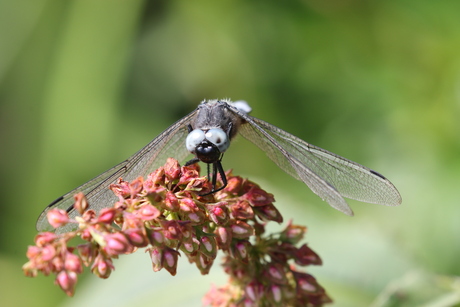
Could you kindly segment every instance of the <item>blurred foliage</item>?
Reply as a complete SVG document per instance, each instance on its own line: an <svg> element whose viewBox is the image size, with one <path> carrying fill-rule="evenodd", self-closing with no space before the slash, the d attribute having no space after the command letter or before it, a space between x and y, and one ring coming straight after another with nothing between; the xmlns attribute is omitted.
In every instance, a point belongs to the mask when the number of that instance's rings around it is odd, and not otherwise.
<svg viewBox="0 0 460 307"><path fill-rule="evenodd" d="M399 0L377 1L356 0L250 1L120 1L0 0L0 178L1 182L0 299L5 306L23 305L52 306L59 302L74 304L92 291L77 291L76 298L68 299L53 285L51 278L26 279L19 268L26 261L25 252L35 233L35 218L50 201L129 156L206 98L246 99L253 108L253 115L268 121L310 142L378 170L390 178L400 190L404 204L398 208L388 208L351 202L357 217L349 218L330 208L298 182L281 172L258 149L241 139L236 140L224 160L224 166L273 190L283 215L309 226L308 242L323 258L325 264L313 273L329 291L337 306L435 306L454 306L459 304L458 287L460 244L460 208L457 195L460 182L460 25L458 1ZM424 271L410 284L399 282L415 271ZM169 278L152 272L143 284ZM396 300L401 293L408 293L410 300ZM114 293L97 288L100 297ZM194 293L197 306L203 292ZM440 298L450 292L449 300Z"/></svg>

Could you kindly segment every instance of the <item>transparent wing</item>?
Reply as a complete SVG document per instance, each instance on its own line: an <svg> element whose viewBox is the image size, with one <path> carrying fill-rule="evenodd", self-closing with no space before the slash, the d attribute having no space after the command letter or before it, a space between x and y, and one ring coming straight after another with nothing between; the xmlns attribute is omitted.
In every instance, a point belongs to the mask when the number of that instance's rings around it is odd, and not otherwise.
<svg viewBox="0 0 460 307"><path fill-rule="evenodd" d="M265 152L280 168L295 178L303 181L310 189L333 207L348 215L354 215L343 197L370 203L392 206L399 205L402 200L400 194L391 182L380 174L366 167L308 143L266 122L243 113L234 108L229 108L234 112L245 119L246 123L242 125L239 130L242 136L252 142Z"/></svg>
<svg viewBox="0 0 460 307"><path fill-rule="evenodd" d="M72 218L79 214L72 207L74 202L73 195L79 192L83 192L87 198L91 209L94 209L96 212L105 207L111 206L117 199L111 190L109 190L109 185L115 183L121 177L126 181L131 181L138 177L147 175L165 163L168 157L172 157L180 161L184 160L189 153L185 147L185 139L188 132L187 126L192 120L196 114L196 110L172 125L143 148L128 159L115 166L89 181L77 188L67 193L53 202L42 212L37 221L36 225L37 231L54 231L54 228L47 222L47 214L49 210L56 208L67 210ZM58 228L55 232L60 233L71 231L76 227L72 224Z"/></svg>

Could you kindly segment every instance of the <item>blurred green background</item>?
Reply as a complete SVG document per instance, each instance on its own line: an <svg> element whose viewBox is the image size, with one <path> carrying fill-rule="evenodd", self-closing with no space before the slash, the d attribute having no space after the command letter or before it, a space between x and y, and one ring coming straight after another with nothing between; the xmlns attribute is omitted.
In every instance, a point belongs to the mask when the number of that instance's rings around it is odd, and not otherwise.
<svg viewBox="0 0 460 307"><path fill-rule="evenodd" d="M235 173L252 179L274 194L284 218L309 227L306 241L323 259L324 265L310 270L327 290L337 306L459 306L460 298L460 186L460 1L397 0L377 1L355 0L255 1L119 1L0 0L0 231L0 306L145 306L201 306L200 298L214 282L220 286L226 281L217 262L210 276L202 277L194 267L182 261L175 278L164 272L152 273L147 254L123 257L115 263L117 269L107 281L84 275L74 298L68 298L54 285L52 277L25 278L21 270L27 246L34 242L36 218L49 202L131 155L174 122L194 109L201 100L212 98L245 99L252 105L253 115L276 125L307 141L375 169L391 179L401 192L404 203L399 207L386 207L349 201L356 213L353 219L329 207L303 185L282 172L258 149L241 138L236 140L224 159L224 168L233 168Z"/></svg>

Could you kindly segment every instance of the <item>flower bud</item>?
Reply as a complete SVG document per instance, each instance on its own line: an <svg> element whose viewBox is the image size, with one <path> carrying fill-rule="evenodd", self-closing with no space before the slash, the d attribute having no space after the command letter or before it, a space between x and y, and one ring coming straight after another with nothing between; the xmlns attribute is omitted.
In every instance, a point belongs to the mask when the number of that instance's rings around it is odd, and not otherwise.
<svg viewBox="0 0 460 307"><path fill-rule="evenodd" d="M167 191L166 194L164 201L165 202L161 202L161 203L164 208L165 209L172 212L177 212L180 208L179 202L175 194L170 191Z"/></svg>
<svg viewBox="0 0 460 307"><path fill-rule="evenodd" d="M96 217L96 212L94 210L90 209L89 209L84 212L83 213L81 218L82 218L84 222L89 222L93 221Z"/></svg>
<svg viewBox="0 0 460 307"><path fill-rule="evenodd" d="M180 200L180 210L186 213L199 211L199 209L194 200L190 198L184 198Z"/></svg>
<svg viewBox="0 0 460 307"><path fill-rule="evenodd" d="M299 265L305 266L306 265L321 265L322 261L320 257L311 249L305 244L304 244L294 252L294 258L295 262Z"/></svg>
<svg viewBox="0 0 460 307"><path fill-rule="evenodd" d="M111 273L114 269L114 267L111 259L109 258L104 258L100 253L96 258L92 266L91 267L92 272L97 276L104 279L108 278L111 274Z"/></svg>
<svg viewBox="0 0 460 307"><path fill-rule="evenodd" d="M180 178L181 170L181 169L177 160L170 158L168 158L166 163L164 167L165 177L166 175L167 181L165 182L172 182L176 181Z"/></svg>
<svg viewBox="0 0 460 307"><path fill-rule="evenodd" d="M243 195L244 198L249 201L250 204L255 207L262 206L264 206L272 203L275 201L273 195L267 192L256 186L253 186L247 193Z"/></svg>
<svg viewBox="0 0 460 307"><path fill-rule="evenodd" d="M64 270L64 259L61 257L55 257L50 260L51 264L49 267L52 271L57 272Z"/></svg>
<svg viewBox="0 0 460 307"><path fill-rule="evenodd" d="M67 213L65 210L59 209L51 209L47 214L47 218L49 223L53 228L57 228L65 225L69 222L69 218Z"/></svg>
<svg viewBox="0 0 460 307"><path fill-rule="evenodd" d="M290 220L287 226L282 232L280 238L283 241L287 241L291 243L292 244L296 244L301 240L302 240L306 231L306 227L292 224L292 220L291 222Z"/></svg>
<svg viewBox="0 0 460 307"><path fill-rule="evenodd" d="M243 181L243 179L239 176L233 176L229 178L228 179L228 180L226 188L224 189L227 193L235 195L239 194L240 191L242 187Z"/></svg>
<svg viewBox="0 0 460 307"><path fill-rule="evenodd" d="M77 246L77 249L79 253L80 257L83 262L85 266L89 266L89 264L93 261L94 255L94 251L90 242L86 244L81 244Z"/></svg>
<svg viewBox="0 0 460 307"><path fill-rule="evenodd" d="M242 241L240 242L239 242L235 245L236 249L240 256L240 259L243 260L247 260L248 256L248 245L250 245L250 243L246 241Z"/></svg>
<svg viewBox="0 0 460 307"><path fill-rule="evenodd" d="M214 237L213 237L204 236L200 238L200 248L201 252L202 252L209 257L214 259L215 258L217 254L216 241Z"/></svg>
<svg viewBox="0 0 460 307"><path fill-rule="evenodd" d="M274 221L280 223L282 223L283 219L282 215L280 213L273 204L269 204L262 206L254 207L254 212L255 210L256 215L264 221Z"/></svg>
<svg viewBox="0 0 460 307"><path fill-rule="evenodd" d="M147 221L153 220L159 217L161 213L160 212L157 208L149 204L145 204L141 206L137 212L137 213L142 220Z"/></svg>
<svg viewBox="0 0 460 307"><path fill-rule="evenodd" d="M129 252L132 248L127 238L123 234L119 233L115 233L111 234L108 234L104 236L104 241L105 239L106 244L104 248L108 255L113 256Z"/></svg>
<svg viewBox="0 0 460 307"><path fill-rule="evenodd" d="M184 191L188 192L191 191L203 191L203 190L208 182L206 178L204 177L201 177L197 178L190 179L185 188Z"/></svg>
<svg viewBox="0 0 460 307"><path fill-rule="evenodd" d="M273 301L277 304L280 304L283 297L281 288L280 286L275 284L271 284L269 287L268 295L271 299Z"/></svg>
<svg viewBox="0 0 460 307"><path fill-rule="evenodd" d="M73 206L80 214L80 215L84 213L88 208L88 204L86 196L82 193L81 192L74 195L74 199L75 201Z"/></svg>
<svg viewBox="0 0 460 307"><path fill-rule="evenodd" d="M116 215L117 211L116 209L112 207L113 208L104 208L100 210L99 215L97 218L97 222L98 222L110 225L114 220Z"/></svg>
<svg viewBox="0 0 460 307"><path fill-rule="evenodd" d="M56 239L59 237L54 233L50 232L44 232L36 235L35 239L35 243L38 247L42 247L51 243Z"/></svg>
<svg viewBox="0 0 460 307"><path fill-rule="evenodd" d="M324 289L318 284L315 278L311 275L310 274L293 271L292 272L297 285L297 290L298 294L304 295L307 294L320 294L324 293Z"/></svg>
<svg viewBox="0 0 460 307"><path fill-rule="evenodd" d="M68 296L73 296L76 283L77 283L77 274L74 272L61 271L57 276L55 282Z"/></svg>
<svg viewBox="0 0 460 307"><path fill-rule="evenodd" d="M215 232L218 245L220 249L227 250L230 246L232 238L232 230L228 228L224 227L217 227L217 228Z"/></svg>
<svg viewBox="0 0 460 307"><path fill-rule="evenodd" d="M147 229L147 232L149 240L152 245L162 246L164 242L165 239L163 234L161 231L157 231L152 229Z"/></svg>
<svg viewBox="0 0 460 307"><path fill-rule="evenodd" d="M26 263L22 266L23 273L24 273L26 277L36 277L38 274L38 270L35 266L32 261L30 261Z"/></svg>
<svg viewBox="0 0 460 307"><path fill-rule="evenodd" d="M155 273L156 272L160 271L163 267L162 260L163 252L162 248L156 246L153 246L153 247L146 250L149 252L152 262L152 266Z"/></svg>
<svg viewBox="0 0 460 307"><path fill-rule="evenodd" d="M226 202L219 202L219 203L211 205L206 206L209 216L214 223L218 225L222 225L226 224L229 219L229 212L227 207L228 203Z"/></svg>
<svg viewBox="0 0 460 307"><path fill-rule="evenodd" d="M266 278L274 283L279 284L285 284L287 283L287 279L285 270L283 265L279 263L271 263L267 268L266 275L265 273Z"/></svg>
<svg viewBox="0 0 460 307"><path fill-rule="evenodd" d="M51 261L56 255L56 250L54 246L52 245L47 245L41 249L41 254L40 252L41 258L41 260L47 262L47 261Z"/></svg>
<svg viewBox="0 0 460 307"><path fill-rule="evenodd" d="M244 200L240 200L230 206L230 210L232 215L235 219L239 219L243 220L252 219L254 216L254 212L248 201Z"/></svg>
<svg viewBox="0 0 460 307"><path fill-rule="evenodd" d="M181 240L183 236L182 234L182 230L181 226L178 221L174 220L170 220L168 221L163 221L162 220L161 225L163 228L163 232L165 237L172 240Z"/></svg>
<svg viewBox="0 0 460 307"><path fill-rule="evenodd" d="M164 167L161 167L151 173L147 176L147 180L144 181L144 187L147 192L156 192L158 186L164 186L165 184L165 174Z"/></svg>
<svg viewBox="0 0 460 307"><path fill-rule="evenodd" d="M131 228L133 229L126 229L124 232L128 239L131 244L137 247L144 247L148 245L148 240L145 233L144 233L143 229Z"/></svg>
<svg viewBox="0 0 460 307"><path fill-rule="evenodd" d="M180 254L179 252L175 250L168 247L165 247L163 252L162 259L162 263L164 268L173 276L177 275L176 274L177 267L178 257Z"/></svg>
<svg viewBox="0 0 460 307"><path fill-rule="evenodd" d="M129 183L129 193L131 197L134 197L142 191L143 187L143 177L138 177L138 178Z"/></svg>
<svg viewBox="0 0 460 307"><path fill-rule="evenodd" d="M27 253L26 251L26 256L30 259L32 259L38 257L40 254L42 249L37 246L28 246Z"/></svg>
<svg viewBox="0 0 460 307"><path fill-rule="evenodd" d="M246 294L253 302L257 302L263 297L264 293L263 285L260 283L254 280L253 280L246 286L245 290Z"/></svg>
<svg viewBox="0 0 460 307"><path fill-rule="evenodd" d="M198 250L198 249L200 245L200 241L195 237L190 236L182 242L181 246L181 250L188 254L191 254Z"/></svg>
<svg viewBox="0 0 460 307"><path fill-rule="evenodd" d="M130 197L131 195L131 189L129 185L129 182L124 181L120 178L117 182L116 184L112 184L108 187L114 192L114 194L118 196L120 200L122 200Z"/></svg>
<svg viewBox="0 0 460 307"><path fill-rule="evenodd" d="M64 266L65 270L77 273L77 274L81 274L83 271L83 269L81 261L79 257L73 253L67 252L65 257Z"/></svg>
<svg viewBox="0 0 460 307"><path fill-rule="evenodd" d="M202 275L204 275L208 274L212 266L214 259L214 258L209 257L203 253L199 252L196 254L195 261L196 265Z"/></svg>
<svg viewBox="0 0 460 307"><path fill-rule="evenodd" d="M254 230L252 226L247 223L240 220L236 220L234 224L230 226L232 231L232 234L234 238L242 239L247 238L254 234Z"/></svg>
<svg viewBox="0 0 460 307"><path fill-rule="evenodd" d="M240 241L236 241L234 240L229 251L230 256L235 259L237 259L243 262L243 263L247 263L248 262L249 250L252 246L249 242L249 241L244 240Z"/></svg>

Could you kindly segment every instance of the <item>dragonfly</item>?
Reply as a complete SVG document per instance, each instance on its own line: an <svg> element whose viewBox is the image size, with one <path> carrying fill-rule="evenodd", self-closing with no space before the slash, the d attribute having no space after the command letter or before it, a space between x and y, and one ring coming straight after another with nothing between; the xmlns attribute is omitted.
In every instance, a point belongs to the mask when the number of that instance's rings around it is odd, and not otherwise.
<svg viewBox="0 0 460 307"><path fill-rule="evenodd" d="M173 124L144 147L129 158L82 185L60 197L47 206L38 218L36 226L38 231L56 231L48 222L47 217L49 210L56 208L66 210L71 218L79 215L73 208L74 194L81 192L85 194L92 210L99 211L118 200L109 187L121 177L126 181L131 181L141 176L145 176L162 166L168 157L172 157L179 161L184 161L190 153L195 156L186 165L204 161L208 166L208 176L212 184L212 194L221 189L228 183L221 162L223 155L230 146L230 142L238 133L263 150L277 166L293 177L304 182L312 191L334 208L352 217L353 212L344 198L370 203L391 206L401 205L402 200L401 195L393 184L378 172L311 144L265 121L249 115L252 110L246 101L214 100L203 100L195 110ZM68 232L75 228L74 223L57 228L58 233ZM218 172L223 183L222 187L216 188L216 180ZM210 175L209 166L213 167Z"/></svg>

